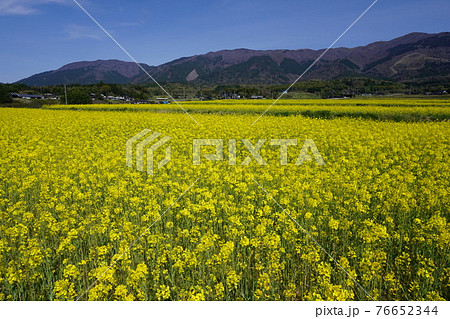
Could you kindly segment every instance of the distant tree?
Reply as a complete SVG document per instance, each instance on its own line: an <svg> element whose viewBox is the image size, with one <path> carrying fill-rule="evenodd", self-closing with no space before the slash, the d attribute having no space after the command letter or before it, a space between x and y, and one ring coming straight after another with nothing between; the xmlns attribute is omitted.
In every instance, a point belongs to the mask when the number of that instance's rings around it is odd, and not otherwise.
<svg viewBox="0 0 450 319"><path fill-rule="evenodd" d="M67 95L68 104L91 104L92 100L90 96L86 91L81 88L73 88L68 90Z"/></svg>
<svg viewBox="0 0 450 319"><path fill-rule="evenodd" d="M12 99L10 93L8 91L7 87L4 85L0 84L0 103L11 103L12 101Z"/></svg>
<svg viewBox="0 0 450 319"><path fill-rule="evenodd" d="M105 85L105 84L99 87L101 88L99 90L101 94L108 95L111 93L111 87L109 85Z"/></svg>

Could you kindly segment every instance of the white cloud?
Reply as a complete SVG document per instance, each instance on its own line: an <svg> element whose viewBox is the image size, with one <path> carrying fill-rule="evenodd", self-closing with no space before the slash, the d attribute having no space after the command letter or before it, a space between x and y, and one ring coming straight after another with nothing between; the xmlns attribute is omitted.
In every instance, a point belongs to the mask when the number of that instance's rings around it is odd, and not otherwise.
<svg viewBox="0 0 450 319"><path fill-rule="evenodd" d="M70 40L85 39L101 40L105 38L105 34L102 31L95 27L77 25L73 24L72 24L70 25L69 25L65 28L65 32L67 36L66 39Z"/></svg>
<svg viewBox="0 0 450 319"><path fill-rule="evenodd" d="M34 14L39 12L37 8L39 5L46 4L62 4L70 2L69 0L0 0L0 15L27 15Z"/></svg>

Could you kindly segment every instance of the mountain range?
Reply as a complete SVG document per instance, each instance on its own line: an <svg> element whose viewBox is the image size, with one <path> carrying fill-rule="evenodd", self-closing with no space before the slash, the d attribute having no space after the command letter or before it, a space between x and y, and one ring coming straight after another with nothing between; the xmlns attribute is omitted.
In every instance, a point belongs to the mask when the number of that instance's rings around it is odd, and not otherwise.
<svg viewBox="0 0 450 319"><path fill-rule="evenodd" d="M368 77L402 82L417 81L433 81L450 80L450 31L436 34L413 33L388 41L382 41L354 48L332 48L304 75L303 80L313 79L328 80L345 77ZM213 84L279 84L292 82L300 76L325 50L302 49L298 50L260 50L237 49L226 50L188 57L184 57L158 66L140 65L159 82L169 82ZM34 75L17 82L33 86L41 86L65 84L94 84L101 81L113 84L135 84L152 82L136 63L116 60L97 60L71 63L58 69Z"/></svg>

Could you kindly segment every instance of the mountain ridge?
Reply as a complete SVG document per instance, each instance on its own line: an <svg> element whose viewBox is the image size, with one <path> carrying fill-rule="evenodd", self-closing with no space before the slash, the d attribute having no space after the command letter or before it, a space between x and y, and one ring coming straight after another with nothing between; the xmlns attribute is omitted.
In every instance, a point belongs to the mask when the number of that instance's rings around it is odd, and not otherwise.
<svg viewBox="0 0 450 319"><path fill-rule="evenodd" d="M315 79L328 80L344 77L362 76L397 81L410 81L450 79L450 31L433 34L415 32L387 41L380 41L352 48L339 47L330 49L323 57L304 77L305 80ZM299 77L326 49L315 50L309 49L287 50L254 50L242 48L231 50L224 50L180 58L158 66L150 66L140 62L142 68L160 82L188 82L212 84L282 84L291 82ZM116 84L135 84L151 82L147 74L135 63L112 59L110 60L84 61L75 62L65 65L58 69L37 74L17 82L33 86L40 86L64 84L93 84L101 82Z"/></svg>

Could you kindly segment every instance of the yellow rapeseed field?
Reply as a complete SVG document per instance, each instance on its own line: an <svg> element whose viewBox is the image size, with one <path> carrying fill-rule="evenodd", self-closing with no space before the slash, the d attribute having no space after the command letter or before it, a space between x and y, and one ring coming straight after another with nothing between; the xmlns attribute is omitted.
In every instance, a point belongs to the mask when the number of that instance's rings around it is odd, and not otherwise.
<svg viewBox="0 0 450 319"><path fill-rule="evenodd" d="M351 117L373 119L377 120L410 121L450 120L450 100L426 99L415 100L393 99L345 99L325 100L315 99L313 100L281 100L268 109L267 114L276 116L299 115L320 118ZM194 101L182 103L182 108L190 113L254 114L264 112L275 100L222 100L220 101ZM184 112L176 103L170 104L100 104L78 105L53 105L46 107L50 109L70 110L133 111L178 112Z"/></svg>
<svg viewBox="0 0 450 319"><path fill-rule="evenodd" d="M450 236L449 215L450 163L449 159L450 125L448 121L420 122L414 123L343 117L331 119L312 118L299 115L279 116L268 114L252 125L259 115L255 113L193 114L198 126L184 113L63 110L0 109L0 300L197 300L370 300L450 300L450 271L449 258ZM153 176L126 166L125 151L126 141L144 129L149 129L171 137L172 161ZM224 139L224 162L202 161L201 165L193 165L193 139ZM326 165L311 161L295 166L304 140L314 141ZM267 140L260 152L267 165L260 166L252 157L249 165L241 165L250 154L241 139L249 139L254 145L261 139ZM290 146L286 166L280 165L280 147L270 145L271 139L298 139L298 146ZM431 105L398 101L397 109L412 107L418 111L447 113L447 105ZM237 165L229 166L229 139L237 141ZM355 105L341 106L325 105L332 112L339 108L384 108L388 112L396 107ZM241 102L243 106L262 112L267 105ZM210 103L198 107L221 111ZM202 152L212 154L216 150L208 145Z"/></svg>

